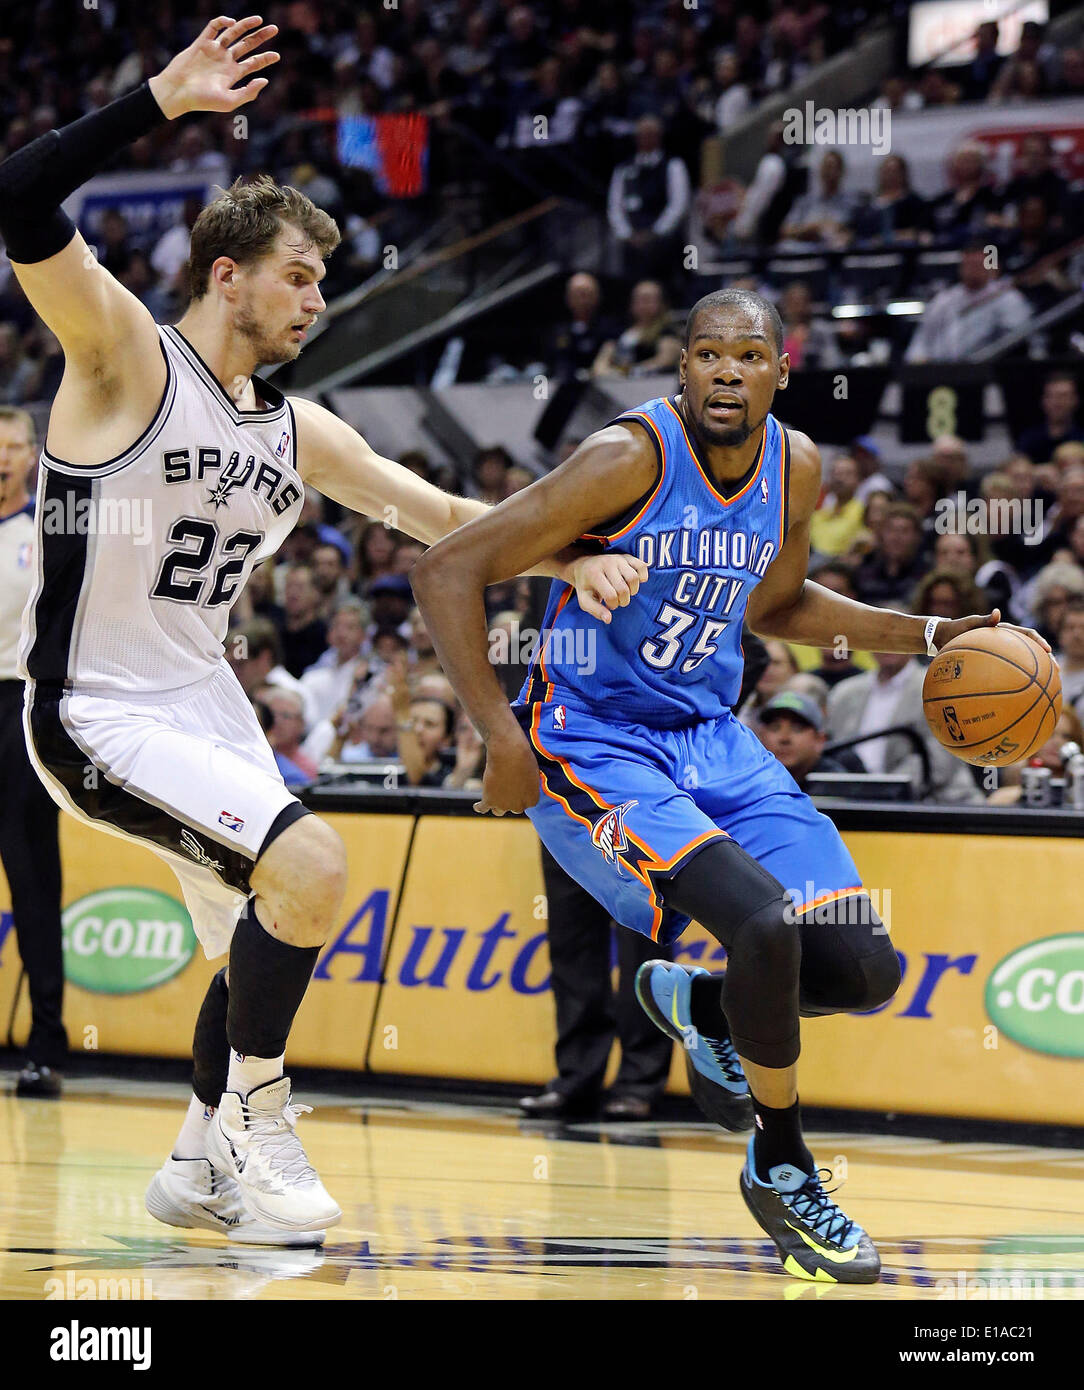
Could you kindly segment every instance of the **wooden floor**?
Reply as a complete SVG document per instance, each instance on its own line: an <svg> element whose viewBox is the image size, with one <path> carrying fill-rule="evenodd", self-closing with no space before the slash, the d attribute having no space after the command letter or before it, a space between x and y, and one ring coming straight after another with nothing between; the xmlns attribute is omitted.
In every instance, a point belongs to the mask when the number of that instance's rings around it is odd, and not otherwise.
<svg viewBox="0 0 1084 1390"><path fill-rule="evenodd" d="M520 1121L513 1111L404 1101L361 1105L345 1096L313 1097L318 1109L301 1120L301 1137L345 1215L321 1252L240 1248L209 1234L169 1230L144 1213L142 1191L174 1139L187 1095L180 1086L79 1080L58 1103L15 1100L10 1075L0 1076L0 1298L105 1297L111 1287L158 1299L576 1299L806 1299L994 1297L1084 1298L1084 1152L1008 1145L956 1143L813 1132L810 1144L821 1163L848 1173L841 1201L875 1238L884 1260L883 1282L872 1288L817 1286L788 1278L743 1206L736 1187L743 1145L740 1139L701 1125L583 1125L552 1131Z"/></svg>

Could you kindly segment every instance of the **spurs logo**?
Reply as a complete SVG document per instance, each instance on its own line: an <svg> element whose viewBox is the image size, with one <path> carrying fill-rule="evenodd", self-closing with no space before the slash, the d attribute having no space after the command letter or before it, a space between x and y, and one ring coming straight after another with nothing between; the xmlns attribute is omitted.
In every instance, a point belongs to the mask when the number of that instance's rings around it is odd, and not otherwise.
<svg viewBox="0 0 1084 1390"><path fill-rule="evenodd" d="M181 833L180 840L182 848L188 853L199 863L204 866L222 872L223 865L210 857L196 837L189 830L185 829Z"/></svg>
<svg viewBox="0 0 1084 1390"><path fill-rule="evenodd" d="M628 844L623 822L624 815L639 802L634 800L630 800L606 812L594 825L591 836L592 842L602 853L607 860L612 863L616 861L618 855L626 849Z"/></svg>

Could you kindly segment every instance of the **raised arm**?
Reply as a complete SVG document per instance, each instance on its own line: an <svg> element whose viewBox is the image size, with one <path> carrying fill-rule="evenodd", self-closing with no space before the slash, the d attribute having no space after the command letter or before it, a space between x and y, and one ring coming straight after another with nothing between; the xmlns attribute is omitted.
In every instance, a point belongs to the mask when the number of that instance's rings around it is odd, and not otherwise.
<svg viewBox="0 0 1084 1390"><path fill-rule="evenodd" d="M155 405L166 380L155 324L148 310L100 264L61 207L61 202L128 144L166 121L192 111L230 111L254 99L267 81L258 77L234 91L234 84L279 59L276 53L252 53L277 31L275 25L261 26L259 16L236 22L222 17L210 22L196 40L157 75L132 92L61 129L47 132L0 163L0 231L16 277L37 313L60 340L65 356L65 377L57 400L83 420L115 414L119 404L140 414L147 402Z"/></svg>
<svg viewBox="0 0 1084 1390"><path fill-rule="evenodd" d="M843 637L851 650L910 653L927 653L927 616L905 614L866 605L838 594L807 578L810 542L809 525L820 489L821 469L818 449L806 435L790 430L791 456L790 525L784 545L749 598L746 617L749 627L758 635L827 649ZM987 614L953 620L941 619L933 629L932 640L937 649L958 635L975 627L998 625L1000 610ZM1049 645L1033 629L1016 629L1040 642L1049 651Z"/></svg>
<svg viewBox="0 0 1084 1390"><path fill-rule="evenodd" d="M412 573L415 594L442 665L488 750L483 796L477 810L518 811L536 803L539 793L538 769L531 750L510 709L489 659L483 593L486 586L531 568L544 555L557 552L608 519L622 513L650 490L657 476L657 461L648 437L637 428L614 424L588 438L561 467L455 532L420 558Z"/></svg>
<svg viewBox="0 0 1084 1390"><path fill-rule="evenodd" d="M447 494L395 462L377 454L357 431L322 406L302 398L289 398L297 419L300 468L305 481L350 510L365 514L430 545L493 510L483 502ZM573 551L562 555L543 549L528 568L510 571L503 579L522 573L559 579L574 586L582 608L607 622L610 608L628 600L646 575L646 567L633 558L589 556Z"/></svg>

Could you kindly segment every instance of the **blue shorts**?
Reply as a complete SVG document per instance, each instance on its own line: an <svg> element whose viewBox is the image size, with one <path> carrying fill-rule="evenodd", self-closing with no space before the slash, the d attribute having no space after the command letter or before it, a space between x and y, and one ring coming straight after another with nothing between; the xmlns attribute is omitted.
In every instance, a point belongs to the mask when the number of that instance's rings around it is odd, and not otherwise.
<svg viewBox="0 0 1084 1390"><path fill-rule="evenodd" d="M691 919L662 906L657 880L671 877L707 843L730 837L776 879L801 911L815 903L861 891L859 874L833 823L817 810L779 761L731 714L682 729L664 730L597 717L557 701L514 708L539 760L542 796L527 815L555 859L621 923L665 944L677 938Z"/></svg>

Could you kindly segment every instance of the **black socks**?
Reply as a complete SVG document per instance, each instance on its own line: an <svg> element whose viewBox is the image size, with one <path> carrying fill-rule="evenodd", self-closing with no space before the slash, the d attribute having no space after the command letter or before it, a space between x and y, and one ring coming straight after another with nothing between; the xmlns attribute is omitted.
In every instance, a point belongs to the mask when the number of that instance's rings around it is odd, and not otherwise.
<svg viewBox="0 0 1084 1390"><path fill-rule="evenodd" d="M321 948L293 946L276 939L260 925L254 910L254 898L250 900L235 929L230 950L228 1005L226 1031L229 1047L239 1054L269 1059L283 1056L295 1015L305 994Z"/></svg>
<svg viewBox="0 0 1084 1390"><path fill-rule="evenodd" d="M757 1178L764 1182L770 1182L770 1169L781 1164L793 1164L808 1174L815 1172L816 1162L806 1145L801 1131L800 1108L798 1099L786 1109L773 1109L762 1104L754 1095L755 1126L753 1152Z"/></svg>
<svg viewBox="0 0 1084 1390"><path fill-rule="evenodd" d="M228 1069L227 1016L229 992L225 981L226 971L224 967L217 972L211 981L197 1020L193 1041L193 1092L206 1105L217 1107L226 1088Z"/></svg>

